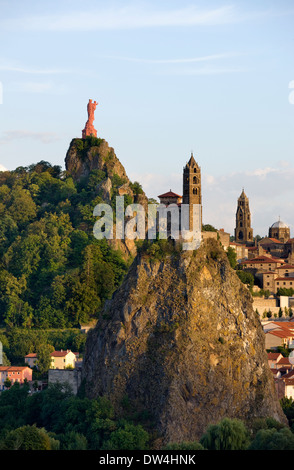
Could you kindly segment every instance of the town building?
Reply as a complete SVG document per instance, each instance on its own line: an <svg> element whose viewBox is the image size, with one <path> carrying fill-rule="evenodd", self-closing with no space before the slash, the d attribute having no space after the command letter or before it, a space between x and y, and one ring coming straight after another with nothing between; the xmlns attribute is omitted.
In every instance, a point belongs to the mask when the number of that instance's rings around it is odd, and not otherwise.
<svg viewBox="0 0 294 470"><path fill-rule="evenodd" d="M181 213L183 210L183 205L188 206L189 222L189 226L185 227L186 230L199 230L201 233L201 239L213 238L219 240L226 250L230 245L230 234L221 229L213 231L202 231L202 200L201 177L201 168L195 160L192 152L190 158L183 169L183 194L182 196L174 192L170 189L169 191L158 196L161 205L167 207L172 206L177 210L178 207L177 220L179 229L182 230L181 221L182 223ZM168 210L167 213L167 236L170 237L172 233L171 228L172 224L171 222L172 218ZM197 220L193 219L197 216Z"/></svg>
<svg viewBox="0 0 294 470"><path fill-rule="evenodd" d="M190 225L189 230L193 230L193 205L199 205L200 209L200 227L202 227L202 202L201 179L201 168L196 162L192 152L190 159L186 164L183 170L183 204L189 205L189 223Z"/></svg>
<svg viewBox="0 0 294 470"><path fill-rule="evenodd" d="M37 367L37 360L38 362L37 354L35 353L30 353L26 355L24 359L26 364L31 368Z"/></svg>
<svg viewBox="0 0 294 470"><path fill-rule="evenodd" d="M51 364L50 369L57 369L74 368L78 359L79 354L71 351L72 350L62 350L58 351L53 351L51 354ZM28 353L24 358L25 362L29 367L33 368L34 366L37 367L38 359L37 353Z"/></svg>
<svg viewBox="0 0 294 470"><path fill-rule="evenodd" d="M287 348L292 349L294 348L294 322L278 321L272 321L274 322L269 322L263 327L265 334L265 346L266 350L275 350L279 347Z"/></svg>
<svg viewBox="0 0 294 470"><path fill-rule="evenodd" d="M243 188L241 195L238 199L236 215L235 240L236 243L243 244L249 246L254 244L253 237L253 230L251 226L251 214L249 206L249 200L245 193Z"/></svg>
<svg viewBox="0 0 294 470"><path fill-rule="evenodd" d="M168 205L173 204L180 205L182 202L182 196L179 195L170 190L170 191L167 192L158 196L161 205L162 204L168 206Z"/></svg>
<svg viewBox="0 0 294 470"><path fill-rule="evenodd" d="M55 351L51 353L51 364L50 368L53 369L65 369L70 367L74 369L77 358L77 353L73 353L70 349L65 351L61 350L59 351Z"/></svg>
<svg viewBox="0 0 294 470"><path fill-rule="evenodd" d="M5 382L8 378L9 379L11 383L11 385L13 385L18 382L18 383L22 384L26 381L30 382L31 380L32 382L32 369L29 368L31 367L25 366L0 366L0 391L6 390L5 389Z"/></svg>
<svg viewBox="0 0 294 470"><path fill-rule="evenodd" d="M290 229L288 225L283 222L279 219L279 221L275 222L269 229L269 238L275 239L281 242L282 243L286 243L290 238Z"/></svg>

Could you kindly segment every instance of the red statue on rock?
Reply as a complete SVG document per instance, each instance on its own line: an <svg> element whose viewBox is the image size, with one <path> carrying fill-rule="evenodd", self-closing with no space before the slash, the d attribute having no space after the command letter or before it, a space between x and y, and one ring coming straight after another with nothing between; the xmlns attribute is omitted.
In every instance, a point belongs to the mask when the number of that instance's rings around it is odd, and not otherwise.
<svg viewBox="0 0 294 470"><path fill-rule="evenodd" d="M82 138L84 138L87 136L93 135L93 136L97 137L97 132L93 125L94 117L94 112L98 103L96 101L92 102L92 101L90 98L87 106L88 118L85 127L82 132Z"/></svg>

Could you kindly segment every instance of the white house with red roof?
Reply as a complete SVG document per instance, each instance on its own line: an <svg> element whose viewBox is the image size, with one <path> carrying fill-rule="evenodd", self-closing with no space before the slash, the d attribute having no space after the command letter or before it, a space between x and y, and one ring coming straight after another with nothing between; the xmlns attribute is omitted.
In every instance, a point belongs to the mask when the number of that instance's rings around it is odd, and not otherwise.
<svg viewBox="0 0 294 470"><path fill-rule="evenodd" d="M51 364L50 368L55 369L64 369L70 367L74 368L77 360L78 360L79 354L70 350L61 350L59 351L53 351L51 354ZM28 366L32 368L35 366L37 367L37 362L38 360L37 353L30 353L25 356L25 362Z"/></svg>
<svg viewBox="0 0 294 470"><path fill-rule="evenodd" d="M292 327L287 327L287 325L281 325L284 323L290 323L292 322L272 322L277 324L275 327L271 328L267 326L266 329L264 326L265 336L265 347L267 350L271 349L275 350L279 347L283 347L293 349L294 347L294 330L293 328L294 324L292 323Z"/></svg>
<svg viewBox="0 0 294 470"><path fill-rule="evenodd" d="M50 368L53 369L65 369L70 367L73 368L75 367L75 364L78 357L78 354L71 351L72 350L67 350L65 351L61 350L59 351L55 351L51 353L51 364Z"/></svg>

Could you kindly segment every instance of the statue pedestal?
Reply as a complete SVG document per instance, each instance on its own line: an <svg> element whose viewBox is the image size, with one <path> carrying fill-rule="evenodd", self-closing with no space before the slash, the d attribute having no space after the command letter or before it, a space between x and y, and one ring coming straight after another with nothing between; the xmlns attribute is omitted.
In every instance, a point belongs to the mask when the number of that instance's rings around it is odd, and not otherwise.
<svg viewBox="0 0 294 470"><path fill-rule="evenodd" d="M94 126L87 123L84 129L82 131L82 138L86 138L86 136L90 136L92 135L96 137L97 137L97 131L94 127Z"/></svg>

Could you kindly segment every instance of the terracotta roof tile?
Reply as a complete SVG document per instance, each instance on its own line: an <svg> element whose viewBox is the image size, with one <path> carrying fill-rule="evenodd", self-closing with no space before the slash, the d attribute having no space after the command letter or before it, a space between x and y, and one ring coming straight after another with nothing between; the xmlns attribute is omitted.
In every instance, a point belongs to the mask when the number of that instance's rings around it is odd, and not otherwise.
<svg viewBox="0 0 294 470"><path fill-rule="evenodd" d="M159 198L168 197L178 197L176 198L181 197L179 198L183 197L171 191L168 192L158 196Z"/></svg>
<svg viewBox="0 0 294 470"><path fill-rule="evenodd" d="M277 353L269 352L268 355L268 359L270 360L274 360L278 358L281 354L282 353Z"/></svg>

